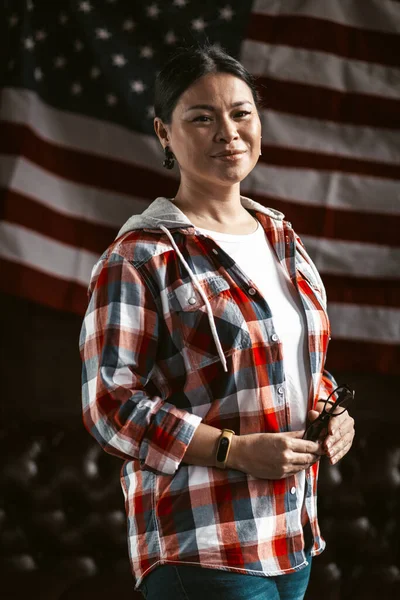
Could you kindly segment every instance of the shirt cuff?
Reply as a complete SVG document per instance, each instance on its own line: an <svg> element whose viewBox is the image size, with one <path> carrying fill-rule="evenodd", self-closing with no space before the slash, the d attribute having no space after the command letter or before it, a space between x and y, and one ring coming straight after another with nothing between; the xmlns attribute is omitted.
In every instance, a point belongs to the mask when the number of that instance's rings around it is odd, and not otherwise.
<svg viewBox="0 0 400 600"><path fill-rule="evenodd" d="M180 465L197 428L201 422L202 418L186 411L182 410L167 402L165 402L155 415L153 421L148 430L146 436L141 442L139 456L140 466L142 470L149 470L158 474L173 475Z"/></svg>

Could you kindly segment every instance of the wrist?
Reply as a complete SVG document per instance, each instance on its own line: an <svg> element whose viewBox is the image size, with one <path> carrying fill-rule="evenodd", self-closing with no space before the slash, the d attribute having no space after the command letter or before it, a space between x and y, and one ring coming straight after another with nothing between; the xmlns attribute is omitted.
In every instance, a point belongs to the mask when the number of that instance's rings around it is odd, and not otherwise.
<svg viewBox="0 0 400 600"><path fill-rule="evenodd" d="M241 471L246 473L245 462L245 439L247 436L234 435L232 439L231 446L227 461L227 468Z"/></svg>

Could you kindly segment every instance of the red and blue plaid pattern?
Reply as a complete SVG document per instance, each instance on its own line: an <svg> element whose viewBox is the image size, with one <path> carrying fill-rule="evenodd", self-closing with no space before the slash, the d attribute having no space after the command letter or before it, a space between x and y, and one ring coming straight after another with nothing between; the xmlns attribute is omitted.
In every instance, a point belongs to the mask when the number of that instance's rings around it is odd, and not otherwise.
<svg viewBox="0 0 400 600"><path fill-rule="evenodd" d="M264 576L289 573L305 565L300 499L296 495L297 481L295 475L278 481L257 479L237 471L193 466L184 463L186 449L200 421L215 427L232 429L238 434L291 431L290 407L286 392L281 343L276 340L273 319L266 300L234 261L210 238L188 226L171 229L174 240L209 300L228 369L224 371L212 336L204 302L164 232L157 229L132 230L118 238L107 250L94 268L89 291L90 301L82 327L80 345L83 364L83 413L85 426L106 451L125 459L121 475L128 519L128 535L132 569L138 585L149 570L162 563L188 563ZM258 211L253 213L263 227L282 267L297 287L306 313L312 381L309 408L335 388L336 382L324 369L330 331L323 285L306 251L288 222ZM314 536L313 554L319 554L324 548L317 521L316 488L318 464L306 471L306 507Z"/></svg>

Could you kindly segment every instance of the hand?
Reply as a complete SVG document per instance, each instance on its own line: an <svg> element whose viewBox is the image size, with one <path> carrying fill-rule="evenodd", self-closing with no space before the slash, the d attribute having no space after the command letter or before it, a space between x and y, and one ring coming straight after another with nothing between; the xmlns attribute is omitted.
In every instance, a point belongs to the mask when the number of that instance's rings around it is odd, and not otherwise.
<svg viewBox="0 0 400 600"><path fill-rule="evenodd" d="M339 415L329 419L328 430L327 434L322 441L322 446L329 459L331 465L335 464L344 457L351 448L355 434L354 420L347 411L346 411ZM318 416L319 412L314 410L308 412L308 420L312 421ZM340 407L337 411L340 412Z"/></svg>
<svg viewBox="0 0 400 600"><path fill-rule="evenodd" d="M294 432L252 434L233 437L232 444L228 460L228 467L242 471L257 478L268 479L282 479L306 469L319 460L321 456L325 453L320 443L301 439L304 432L299 430Z"/></svg>

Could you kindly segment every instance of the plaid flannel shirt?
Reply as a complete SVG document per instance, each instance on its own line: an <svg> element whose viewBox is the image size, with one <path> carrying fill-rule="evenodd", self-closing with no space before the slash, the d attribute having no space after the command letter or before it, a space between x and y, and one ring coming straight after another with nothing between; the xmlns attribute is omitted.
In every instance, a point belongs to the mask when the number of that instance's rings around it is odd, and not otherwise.
<svg viewBox="0 0 400 600"><path fill-rule="evenodd" d="M215 347L204 302L166 234L156 226L125 232L107 249L94 268L89 289L89 304L81 332L80 346L83 363L83 417L85 426L107 452L125 459L120 473L128 521L128 536L131 564L137 588L146 574L160 563L185 563L262 576L290 573L306 565L300 498L296 496L296 476L278 480L257 479L236 470L222 470L185 464L185 452L199 423L234 430L238 435L265 432L286 432L291 430L291 410L286 391L281 342L277 340L269 305L238 265L210 237L200 234L192 224L178 224L169 232L209 300L228 369L225 373ZM283 216L246 199L265 231L281 265L297 288L306 314L312 383L308 406L312 409L318 398L326 397L337 384L324 368L330 330L322 281L297 235ZM318 468L317 464L306 470L305 504L314 537L312 556L324 549L317 520L316 489ZM169 200L157 198L161 210Z"/></svg>

